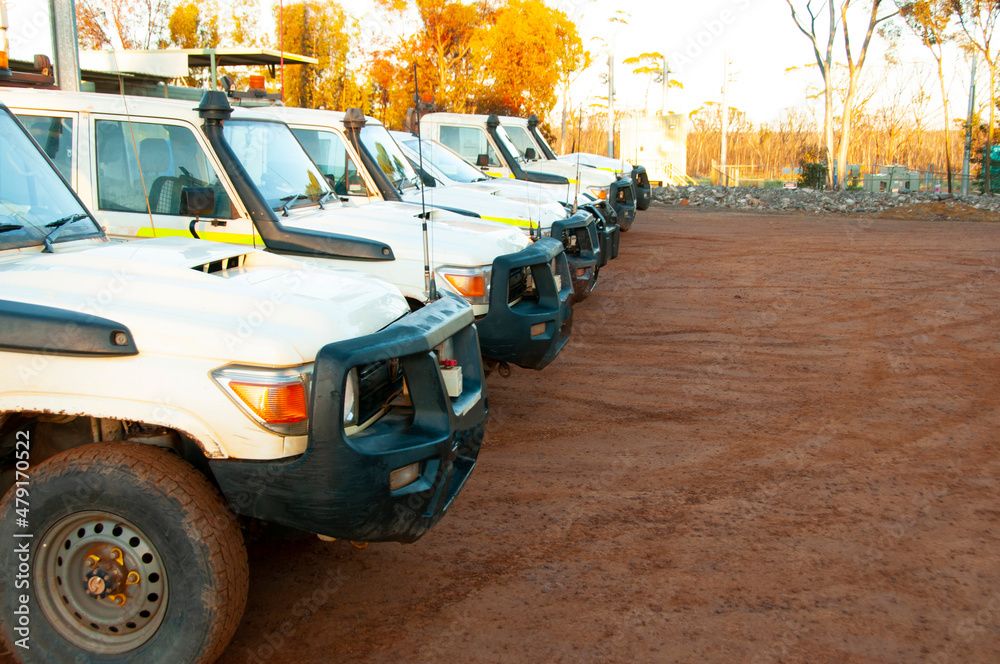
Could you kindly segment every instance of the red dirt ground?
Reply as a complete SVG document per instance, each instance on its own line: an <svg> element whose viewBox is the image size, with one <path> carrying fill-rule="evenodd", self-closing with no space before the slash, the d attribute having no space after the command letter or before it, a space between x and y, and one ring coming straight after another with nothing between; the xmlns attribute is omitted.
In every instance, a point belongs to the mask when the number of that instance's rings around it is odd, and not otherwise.
<svg viewBox="0 0 1000 664"><path fill-rule="evenodd" d="M269 541L252 546L249 610L222 664L344 662L371 663L630 662L999 662L1000 654L1000 224L747 215L655 208L641 216L593 298L577 307L575 339L559 361L545 372L490 377L492 422L479 467L446 519L416 545L375 544L361 552L345 542Z"/></svg>
<svg viewBox="0 0 1000 664"><path fill-rule="evenodd" d="M549 371L490 378L493 419L480 467L446 519L419 543L354 549L346 543L270 543L253 546L251 601L245 620L223 663L255 662L800 662L998 662L1000 649L1000 225L723 214L656 208L641 216L593 298L577 307L575 342Z"/></svg>

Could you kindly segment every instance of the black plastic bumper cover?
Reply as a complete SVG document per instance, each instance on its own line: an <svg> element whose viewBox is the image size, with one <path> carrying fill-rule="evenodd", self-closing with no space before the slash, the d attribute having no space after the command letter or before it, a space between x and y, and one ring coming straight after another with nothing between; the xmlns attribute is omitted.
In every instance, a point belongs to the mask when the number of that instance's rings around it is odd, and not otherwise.
<svg viewBox="0 0 1000 664"><path fill-rule="evenodd" d="M555 359L569 340L572 324L572 306L573 288L567 259L562 243L552 238L542 238L522 251L497 258L493 265L489 312L477 323L483 355L492 360L511 363L527 369L542 369ZM510 272L520 268L530 268L538 295L512 304L508 302ZM561 280L561 288L556 282L551 265L555 259ZM544 332L532 335L532 328L544 324Z"/></svg>
<svg viewBox="0 0 1000 664"><path fill-rule="evenodd" d="M638 165L633 168L631 176L636 188L636 206L639 211L644 211L649 208L652 200L652 190L647 171L644 166Z"/></svg>
<svg viewBox="0 0 1000 664"><path fill-rule="evenodd" d="M577 212L574 216L552 223L551 237L561 241L565 234L573 235L577 238L576 253L570 253L567 249L567 259L577 302L584 299L595 289L598 275L598 268L602 265L601 244L597 227L596 217L591 212Z"/></svg>
<svg viewBox="0 0 1000 664"><path fill-rule="evenodd" d="M617 216L605 203L601 203L585 206L580 209L586 209L593 215L596 221L596 227L600 249L600 256L599 267L603 268L612 260L618 257L620 244L620 228L616 222Z"/></svg>
<svg viewBox="0 0 1000 664"><path fill-rule="evenodd" d="M611 185L609 201L617 216L617 222L622 228L626 230L630 228L636 217L636 197L635 186L633 182L630 178L622 178Z"/></svg>
<svg viewBox="0 0 1000 664"><path fill-rule="evenodd" d="M442 517L473 471L482 441L487 413L485 382L472 310L464 301L448 296L406 317L378 333L325 346L316 357L312 388L310 424L306 451L297 457L271 462L228 460L210 460L211 469L231 506L237 513L309 532L359 541L415 541ZM392 408L367 429L349 438L342 427L345 382L351 368L399 357L413 406ZM463 393L455 399L448 396L433 349L450 337L463 374ZM388 486L391 471L420 462L421 476L414 483L394 491Z"/></svg>

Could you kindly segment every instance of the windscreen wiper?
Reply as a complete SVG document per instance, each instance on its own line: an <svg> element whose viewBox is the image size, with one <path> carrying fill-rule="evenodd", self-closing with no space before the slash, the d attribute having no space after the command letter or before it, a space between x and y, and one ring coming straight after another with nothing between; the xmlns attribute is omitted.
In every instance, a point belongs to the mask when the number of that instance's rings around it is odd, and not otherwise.
<svg viewBox="0 0 1000 664"><path fill-rule="evenodd" d="M53 253L53 245L55 240L61 232L61 230L75 222L90 218L88 214L84 213L74 213L58 219L45 225L45 227L53 229L43 238L44 252Z"/></svg>
<svg viewBox="0 0 1000 664"><path fill-rule="evenodd" d="M334 196L334 193L331 189L322 194L317 201L320 211L325 209L323 204L329 200Z"/></svg>
<svg viewBox="0 0 1000 664"><path fill-rule="evenodd" d="M291 195L279 199L282 204L274 209L281 211L283 217L288 217L288 211L292 204L300 200L307 199L310 197L305 194L297 194Z"/></svg>
<svg viewBox="0 0 1000 664"><path fill-rule="evenodd" d="M0 224L0 233L18 230L23 229L23 225L4 223L6 224Z"/></svg>

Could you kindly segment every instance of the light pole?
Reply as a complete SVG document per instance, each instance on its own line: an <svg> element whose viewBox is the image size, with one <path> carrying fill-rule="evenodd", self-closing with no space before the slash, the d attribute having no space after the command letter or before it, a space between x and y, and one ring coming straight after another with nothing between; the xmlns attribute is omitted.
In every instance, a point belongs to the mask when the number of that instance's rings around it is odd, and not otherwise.
<svg viewBox="0 0 1000 664"><path fill-rule="evenodd" d="M975 113L976 79L978 54L973 52L972 56L971 79L969 97L969 101L964 151L961 192L963 196L969 195L970 187L970 167L972 144L972 127Z"/></svg>
<svg viewBox="0 0 1000 664"><path fill-rule="evenodd" d="M729 60L726 56L724 64L724 78L722 90L721 140L721 148L720 163L722 174L721 182L724 187L729 187L729 178L727 162L728 156L728 131L729 119L728 96L729 70Z"/></svg>

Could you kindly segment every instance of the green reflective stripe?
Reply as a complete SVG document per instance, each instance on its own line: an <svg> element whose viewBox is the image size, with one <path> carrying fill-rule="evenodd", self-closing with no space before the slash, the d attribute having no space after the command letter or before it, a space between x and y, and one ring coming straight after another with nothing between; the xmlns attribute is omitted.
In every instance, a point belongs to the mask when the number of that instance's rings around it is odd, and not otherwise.
<svg viewBox="0 0 1000 664"><path fill-rule="evenodd" d="M205 240L226 243L250 245L259 245L263 246L263 242L260 236L244 234L206 232L198 231L199 238ZM145 238L166 237L192 237L188 231L183 229L142 227L138 230L136 236Z"/></svg>
<svg viewBox="0 0 1000 664"><path fill-rule="evenodd" d="M521 228L537 228L539 224L526 219L510 218L485 216L481 216L481 220L500 223Z"/></svg>

